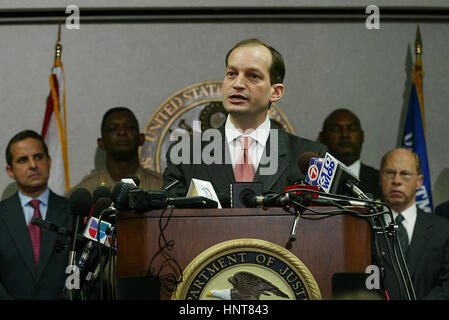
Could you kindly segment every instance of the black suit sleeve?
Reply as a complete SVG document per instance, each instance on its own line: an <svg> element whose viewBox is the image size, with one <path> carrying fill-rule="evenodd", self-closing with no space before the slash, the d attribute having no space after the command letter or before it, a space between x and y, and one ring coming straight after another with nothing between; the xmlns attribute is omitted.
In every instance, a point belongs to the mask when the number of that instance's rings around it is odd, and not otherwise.
<svg viewBox="0 0 449 320"><path fill-rule="evenodd" d="M172 145L168 150L166 156L167 162L167 166L163 174L163 182L165 186L175 180L180 181L172 188L169 191L170 196L175 197L183 197L187 194L188 186L186 181L186 177L181 164L174 164L171 160L170 153L174 145Z"/></svg>
<svg viewBox="0 0 449 320"><path fill-rule="evenodd" d="M436 231L434 235L435 239L441 239L436 242L438 246L431 247L429 251L434 251L435 261L432 261L432 265L427 266L429 269L438 268L436 271L437 276L434 281L435 285L433 286L429 292L423 299L430 300L449 300L449 228L440 228L442 230Z"/></svg>

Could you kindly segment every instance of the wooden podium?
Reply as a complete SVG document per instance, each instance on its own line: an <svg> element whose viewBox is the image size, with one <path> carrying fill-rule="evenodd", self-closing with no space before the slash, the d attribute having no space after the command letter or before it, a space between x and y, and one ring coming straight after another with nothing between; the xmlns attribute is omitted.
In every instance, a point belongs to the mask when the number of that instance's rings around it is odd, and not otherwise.
<svg viewBox="0 0 449 320"><path fill-rule="evenodd" d="M166 240L175 242L171 251L167 251L183 269L199 254L214 245L224 241L241 238L252 238L265 240L286 248L295 217L290 213L281 208L245 208L241 209L174 209L168 221L170 210L156 210L143 213L122 212L117 216L118 238L117 277L144 275L152 258L159 249L160 225L167 225L163 233ZM296 239L289 250L301 260L310 270L318 284L323 298L331 298L332 294L331 280L334 273L343 272L365 272L367 266L371 264L371 233L369 224L366 219L351 216L347 214L321 215L307 215L310 211L306 211L299 224ZM368 210L361 207L350 207L350 209L362 213ZM336 208L324 207L313 208L322 212ZM152 264L157 267L162 261L159 255ZM171 297L162 295L160 299L168 299Z"/></svg>

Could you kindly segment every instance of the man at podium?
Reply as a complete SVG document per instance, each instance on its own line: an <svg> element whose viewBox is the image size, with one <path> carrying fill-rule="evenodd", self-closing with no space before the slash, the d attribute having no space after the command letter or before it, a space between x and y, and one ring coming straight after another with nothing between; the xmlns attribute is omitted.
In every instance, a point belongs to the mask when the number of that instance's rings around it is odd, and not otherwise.
<svg viewBox="0 0 449 320"><path fill-rule="evenodd" d="M179 179L179 181L171 190L172 196L186 196L192 178L209 181L218 195L229 195L231 184L235 182L263 182L263 193L274 192L282 192L286 186L305 177L298 167L298 157L305 152L314 152L323 157L328 148L320 144L277 129L269 118L268 111L271 105L283 97L285 89L283 83L285 72L285 64L282 56L277 50L257 39L249 39L238 42L226 55L226 70L222 90L222 99L223 105L228 114L226 121L217 131L218 138L210 142L213 147L208 146L209 142L201 141L201 149L195 149L193 136L188 139L190 144L188 150L175 147L179 142L172 144L167 153L167 167L164 172L164 185ZM198 155L201 151L201 161L194 161ZM182 152L190 152L187 156Z"/></svg>

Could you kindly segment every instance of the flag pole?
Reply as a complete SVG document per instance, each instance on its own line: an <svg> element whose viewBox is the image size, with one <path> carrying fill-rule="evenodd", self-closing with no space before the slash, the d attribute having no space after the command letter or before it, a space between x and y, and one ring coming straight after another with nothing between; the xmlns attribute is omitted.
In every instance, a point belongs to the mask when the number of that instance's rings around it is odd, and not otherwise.
<svg viewBox="0 0 449 320"><path fill-rule="evenodd" d="M422 61L423 47L420 30L419 26L418 24L417 28L415 40L415 55L416 57L414 66L413 79L415 83L416 88L419 102L420 102L420 108L423 125L424 135L425 133L425 125L424 110L423 87L423 80L424 74L422 66Z"/></svg>
<svg viewBox="0 0 449 320"><path fill-rule="evenodd" d="M60 65L61 57L63 48L61 42L61 20L59 20L58 37L57 43L55 47L55 53L54 66L59 65Z"/></svg>

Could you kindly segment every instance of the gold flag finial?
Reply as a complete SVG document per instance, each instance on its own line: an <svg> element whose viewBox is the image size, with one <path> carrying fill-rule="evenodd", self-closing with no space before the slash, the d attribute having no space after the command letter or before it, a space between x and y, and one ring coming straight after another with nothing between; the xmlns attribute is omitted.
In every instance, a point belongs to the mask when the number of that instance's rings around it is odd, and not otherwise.
<svg viewBox="0 0 449 320"><path fill-rule="evenodd" d="M57 43L55 49L55 62L58 61L60 61L62 53L61 36L61 20L59 20L58 37Z"/></svg>
<svg viewBox="0 0 449 320"><path fill-rule="evenodd" d="M415 50L416 58L417 60L421 60L421 56L423 51L422 48L422 43L420 31L419 25L418 24L417 29L415 43Z"/></svg>

